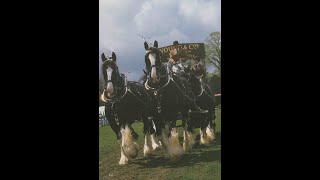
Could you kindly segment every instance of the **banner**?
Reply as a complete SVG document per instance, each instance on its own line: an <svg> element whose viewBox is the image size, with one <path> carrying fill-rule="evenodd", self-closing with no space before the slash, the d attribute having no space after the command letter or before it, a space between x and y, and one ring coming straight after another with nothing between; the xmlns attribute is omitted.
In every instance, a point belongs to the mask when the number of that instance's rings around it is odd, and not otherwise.
<svg viewBox="0 0 320 180"><path fill-rule="evenodd" d="M180 48L186 49L187 51L187 57L188 59L192 59L196 56L199 56L201 60L205 59L206 55L205 54L205 50L204 43L182 43L184 44L179 44ZM164 46L166 47L157 48L163 53L162 61L165 62L169 56L170 51L174 49L174 46L172 45L168 46Z"/></svg>

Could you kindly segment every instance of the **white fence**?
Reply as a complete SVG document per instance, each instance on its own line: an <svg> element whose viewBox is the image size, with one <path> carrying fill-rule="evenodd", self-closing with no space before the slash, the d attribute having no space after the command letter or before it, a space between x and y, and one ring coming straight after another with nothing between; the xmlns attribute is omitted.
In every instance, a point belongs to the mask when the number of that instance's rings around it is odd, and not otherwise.
<svg viewBox="0 0 320 180"><path fill-rule="evenodd" d="M102 126L104 126L108 124L108 121L105 115L105 106L100 106L99 109L99 124L100 128Z"/></svg>

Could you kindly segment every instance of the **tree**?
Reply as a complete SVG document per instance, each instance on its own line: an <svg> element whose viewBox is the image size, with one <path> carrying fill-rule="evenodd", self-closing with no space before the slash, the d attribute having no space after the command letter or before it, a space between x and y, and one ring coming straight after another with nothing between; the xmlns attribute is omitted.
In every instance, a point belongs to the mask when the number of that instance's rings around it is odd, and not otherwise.
<svg viewBox="0 0 320 180"><path fill-rule="evenodd" d="M220 76L221 74L221 34L218 30L217 32L213 32L207 37L205 41L206 57L205 62L207 67L214 66L218 75Z"/></svg>
<svg viewBox="0 0 320 180"><path fill-rule="evenodd" d="M209 82L211 82L209 83L213 85L211 87L212 89L214 94L220 94L221 92L221 79L219 75L215 74L213 74L212 77L211 77Z"/></svg>
<svg viewBox="0 0 320 180"><path fill-rule="evenodd" d="M207 75L205 79L204 79L206 84L209 85L210 89L211 89L213 94L221 94L221 79L219 75L218 74L208 73L207 74ZM215 97L215 100L216 106L220 104L221 104L221 98L222 97L219 96Z"/></svg>

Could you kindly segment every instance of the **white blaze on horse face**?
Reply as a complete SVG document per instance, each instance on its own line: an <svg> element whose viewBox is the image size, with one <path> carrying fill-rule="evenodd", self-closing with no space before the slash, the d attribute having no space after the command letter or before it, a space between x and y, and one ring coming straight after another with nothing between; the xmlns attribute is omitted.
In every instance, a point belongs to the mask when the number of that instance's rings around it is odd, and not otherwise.
<svg viewBox="0 0 320 180"><path fill-rule="evenodd" d="M110 82L107 83L107 93L111 95L113 94L113 85L111 81L110 81L112 77L111 78L113 70L112 68L108 66L107 71L107 78L109 79L106 79Z"/></svg>
<svg viewBox="0 0 320 180"><path fill-rule="evenodd" d="M156 59L155 56L157 56L153 53L151 53L149 54L149 58L151 65L152 66L156 65L155 64ZM154 82L157 80L156 70L155 66L154 68L153 66L151 70L151 77Z"/></svg>

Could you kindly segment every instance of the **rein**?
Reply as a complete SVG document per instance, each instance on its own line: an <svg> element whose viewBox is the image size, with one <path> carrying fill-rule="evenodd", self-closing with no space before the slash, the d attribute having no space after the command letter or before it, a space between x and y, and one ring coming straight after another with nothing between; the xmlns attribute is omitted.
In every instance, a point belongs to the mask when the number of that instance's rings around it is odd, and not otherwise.
<svg viewBox="0 0 320 180"><path fill-rule="evenodd" d="M142 98L140 98L131 91L132 90L128 88L127 83L127 76L124 75L124 77L119 77L124 79L124 86L125 90L124 94L119 97L116 96L112 98L106 98L105 96L106 104L111 104L111 113L114 115L117 126L118 125L120 124L118 118L117 109L118 111L118 106L116 104L120 102L127 94L131 94L134 97L146 107L148 107L148 104L147 104L140 99ZM138 82L132 82L135 83L140 83ZM136 89L139 94L140 92Z"/></svg>
<svg viewBox="0 0 320 180"><path fill-rule="evenodd" d="M208 96L213 100L215 101L215 100L210 94L209 95L207 91L205 91L204 85L201 78L200 80L199 78L201 89L201 93L198 95L196 96L199 97L204 93Z"/></svg>
<svg viewBox="0 0 320 180"><path fill-rule="evenodd" d="M193 99L188 96L180 89L179 85L175 82L173 78L171 78L172 81L176 86L182 94L184 96L189 100L195 104L194 101L194 99Z"/></svg>
<svg viewBox="0 0 320 180"><path fill-rule="evenodd" d="M120 124L118 118L117 109L118 111L118 106L115 105L119 102L120 102L123 97L127 94L128 90L126 82L126 76L124 80L125 82L124 86L125 88L125 93L123 95L118 98L116 93L116 96L111 98L107 98L105 97L106 102L104 103L109 104L111 104L111 112L113 115L117 125L119 125ZM111 82L111 80L108 80L108 82ZM121 79L121 76L120 77Z"/></svg>
<svg viewBox="0 0 320 180"><path fill-rule="evenodd" d="M120 101L122 99L129 93L133 95L138 100L146 106L148 105L145 103L137 96L131 91L132 90L128 88L127 83L127 76L124 76L124 81L125 93L123 95L118 98L119 97L111 98L105 98L108 103L114 103L114 101ZM132 82L135 83L140 83L138 82ZM138 89L137 92L139 92Z"/></svg>
<svg viewBox="0 0 320 180"><path fill-rule="evenodd" d="M146 90L156 92L161 90L168 85L172 77L172 75L171 71L170 71L168 66L165 67L167 67L166 70L166 74L162 76L159 77L161 78L167 76L168 76L168 79L165 85L157 89L157 88L150 87L148 84L149 83L149 79L148 77L144 85Z"/></svg>
<svg viewBox="0 0 320 180"><path fill-rule="evenodd" d="M205 92L202 81L202 79L200 78L195 77L199 80L200 83L201 91L199 95L195 95L198 97L200 97L203 93L204 92Z"/></svg>

